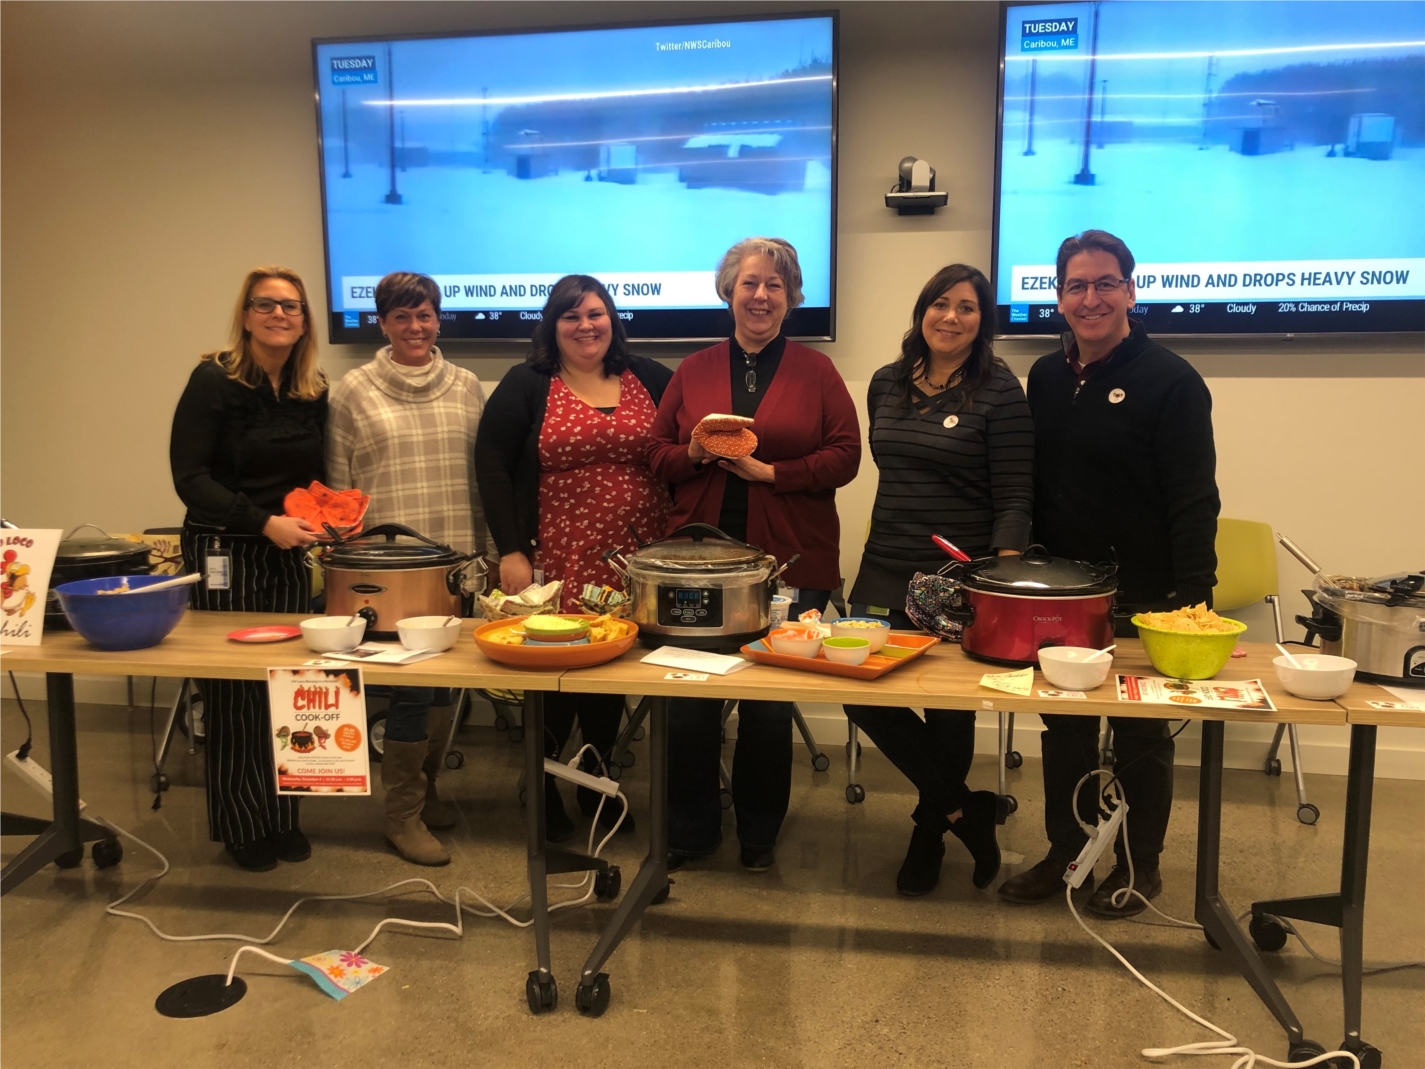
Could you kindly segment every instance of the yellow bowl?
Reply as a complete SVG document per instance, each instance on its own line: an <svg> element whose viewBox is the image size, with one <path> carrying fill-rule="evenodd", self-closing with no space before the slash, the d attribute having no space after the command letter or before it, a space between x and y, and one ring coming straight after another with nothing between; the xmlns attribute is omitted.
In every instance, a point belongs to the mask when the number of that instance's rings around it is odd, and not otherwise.
<svg viewBox="0 0 1425 1069"><path fill-rule="evenodd" d="M1246 631L1247 626L1239 621L1223 618L1227 622L1235 625L1232 632L1188 632L1163 629L1145 625L1136 614L1131 620L1137 627L1145 650L1154 668L1165 676L1173 678L1199 680L1212 678L1226 666L1241 634Z"/></svg>

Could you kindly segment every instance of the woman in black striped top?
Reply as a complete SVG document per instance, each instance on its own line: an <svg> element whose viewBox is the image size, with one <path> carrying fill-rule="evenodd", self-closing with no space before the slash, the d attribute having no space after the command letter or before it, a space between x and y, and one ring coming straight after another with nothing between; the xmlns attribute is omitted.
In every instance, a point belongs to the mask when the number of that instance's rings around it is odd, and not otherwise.
<svg viewBox="0 0 1425 1069"><path fill-rule="evenodd" d="M1032 498L1033 425L1023 389L1008 367L993 355L994 305L989 281L974 267L954 263L933 275L919 295L899 359L874 374L868 393L869 443L880 476L870 529L851 598L853 615L882 617L894 628L914 628L904 611L907 587L916 572L933 572L947 561L930 539L939 533L974 557L1021 552L1029 538ZM987 888L999 871L1000 855L995 837L997 797L990 791L971 792L964 782L974 756L975 712L927 709L924 722L908 708L846 706L847 715L920 790L909 850L897 878L897 889L908 896L928 893L938 883L947 829L962 841L975 859L973 883Z"/></svg>

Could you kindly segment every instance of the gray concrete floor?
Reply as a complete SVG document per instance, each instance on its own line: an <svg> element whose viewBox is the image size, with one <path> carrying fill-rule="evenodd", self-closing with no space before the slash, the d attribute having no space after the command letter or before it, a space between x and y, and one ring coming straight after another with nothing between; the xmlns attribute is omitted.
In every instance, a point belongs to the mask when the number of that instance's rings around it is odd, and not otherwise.
<svg viewBox="0 0 1425 1069"><path fill-rule="evenodd" d="M46 869L2 900L0 1011L4 1067L487 1066L847 1066L1028 1067L1145 1065L1139 1050L1212 1038L1138 984L1078 928L1062 902L1015 908L971 887L968 856L951 838L941 887L924 900L898 898L892 884L909 835L910 787L877 753L866 754L864 805L844 801L844 754L834 753L831 773L814 774L799 747L790 812L774 870L758 877L741 871L731 833L719 857L679 872L671 899L650 913L611 961L613 1005L602 1019L583 1019L571 1004L579 969L612 907L595 904L555 915L553 948L562 1001L556 1012L537 1018L525 1006L523 979L534 963L532 934L499 921L467 918L465 937L387 932L367 952L392 971L339 1004L281 965L243 959L247 998L222 1014L187 1022L162 1018L152 1006L159 991L188 976L225 971L236 943L163 943L136 921L105 916L104 905L157 867L131 842L118 868ZM173 784L159 812L150 811L149 711L91 706L79 710L81 791L90 809L144 838L168 855L174 870L134 904L169 933L267 932L295 897L368 890L411 876L427 876L448 891L463 883L504 904L524 892L523 824L515 790L521 750L490 729L470 729L458 740L468 762L441 782L462 813L461 826L443 835L456 859L447 869L417 870L383 845L378 798L305 801L303 823L315 846L312 860L259 875L238 871L206 837L200 760L180 744L168 762ZM1290 781L1227 771L1222 890L1239 911L1256 899L1332 890L1340 860L1344 779L1308 778L1323 817L1314 828L1297 824ZM1193 930L1090 921L1153 981L1263 1054L1284 1057L1283 1033L1247 986ZM1371 853L1366 955L1373 959L1425 958L1425 915L1420 911L1425 782L1379 781ZM1425 969L1369 975L1365 983L1364 1036L1385 1051L1386 1066L1425 1065ZM382 916L448 920L450 908L413 898L304 906L271 949L286 957L357 945ZM1294 941L1269 964L1312 1037L1330 1046L1342 1038L1339 974L1309 958ZM1159 906L1172 916L1192 916L1196 772L1180 770ZM1011 778L1021 807L1001 832L1001 845L1034 863L1043 853L1039 767L1031 760ZM47 805L7 769L3 783L5 809L44 816ZM614 842L610 855L631 879L642 853L642 832ZM3 748L18 747L25 729L12 700L3 703ZM647 809L642 760L624 779L638 819ZM1335 932L1312 928L1317 949L1335 956ZM994 766L977 762L971 784L992 786ZM45 761L43 704L34 702L40 760ZM2 854L7 862L27 840L7 837Z"/></svg>

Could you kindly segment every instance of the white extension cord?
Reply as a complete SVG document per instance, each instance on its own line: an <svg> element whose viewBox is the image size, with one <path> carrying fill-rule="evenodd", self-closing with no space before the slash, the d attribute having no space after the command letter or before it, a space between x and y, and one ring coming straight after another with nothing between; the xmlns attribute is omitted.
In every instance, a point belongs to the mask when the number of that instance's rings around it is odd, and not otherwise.
<svg viewBox="0 0 1425 1069"><path fill-rule="evenodd" d="M1252 1069L1259 1064L1287 1069L1302 1069L1338 1058L1346 1058L1355 1069L1362 1069L1356 1054L1342 1050L1329 1051L1304 1061L1284 1062L1272 1059L1240 1044L1235 1036L1190 1010L1144 976L1113 946L1088 927L1073 904L1074 885L1066 878L1066 903L1079 926L1124 966L1134 978L1190 1019L1220 1036L1220 1040L1198 1042L1163 1048L1145 1048L1140 1052L1145 1058L1156 1059L1174 1056L1205 1055L1237 1055L1230 1069ZM1201 925L1176 919L1161 912L1133 886L1135 877L1128 835L1126 805L1119 818L1125 856L1128 860L1129 884L1114 892L1110 900L1115 907L1121 907L1132 897L1136 897L1149 909L1175 926L1201 930ZM1072 797L1075 817L1083 824L1077 809L1079 789L1089 778L1105 774L1104 770L1095 770L1082 777L1075 786Z"/></svg>
<svg viewBox="0 0 1425 1069"><path fill-rule="evenodd" d="M531 927L534 919L520 920L509 913L530 897L528 891L502 909L471 888L462 885L455 890L453 898L447 897L429 880L422 878L405 879L376 890L353 894L308 895L295 901L266 937L230 933L213 933L193 935L176 935L164 932L147 917L120 907L168 874L171 868L169 861L158 849L125 829L101 819L106 826L152 853L161 863L161 870L145 878L134 889L107 905L106 914L140 921L162 940L173 942L238 941L245 943L233 954L225 983L232 984L240 956L246 952L288 966L294 959L285 959L261 949L275 940L300 906L312 901L356 901L386 895L403 888L418 889L455 908L455 922L424 922L391 917L384 918L353 951L359 953L366 949L386 926L448 931L462 938L464 914L488 918L499 917L518 928ZM605 836L595 845L599 817L609 796L601 797L590 826L589 849L591 856L597 858L621 826L628 813L628 799L617 788L612 796L622 802L622 811ZM551 883L548 887L584 891L581 897L549 905L549 912L587 904L595 895L592 870L576 883ZM591 746L584 746L570 761L571 769ZM476 900L483 908L462 902L462 894Z"/></svg>

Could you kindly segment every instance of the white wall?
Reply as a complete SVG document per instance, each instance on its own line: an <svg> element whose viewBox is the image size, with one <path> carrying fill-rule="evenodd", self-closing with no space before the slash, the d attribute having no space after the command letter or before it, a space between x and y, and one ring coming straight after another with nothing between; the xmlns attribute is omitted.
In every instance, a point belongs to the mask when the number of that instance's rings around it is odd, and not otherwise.
<svg viewBox="0 0 1425 1069"><path fill-rule="evenodd" d="M278 261L297 268L320 304L323 271L309 41L314 36L470 29L814 9L818 4L651 3L427 3L9 3L0 8L0 207L2 211L0 381L3 386L3 514L14 523L68 528L89 520L118 531L178 523L183 513L169 482L166 448L170 413L198 352L222 345L236 285L249 265ZM872 371L892 358L920 283L945 262L961 260L989 267L998 9L991 3L854 3L842 3L838 339L827 347L860 404ZM1364 574L1420 567L1425 498L1420 491L1420 414L1425 397L1425 353L1419 337L1400 340L1196 341L1175 346L1203 372L1213 393L1224 514L1268 521L1291 535L1327 566ZM932 217L898 217L881 202L898 160L909 153L931 161L951 204ZM853 575L876 476L870 463L841 496L844 569ZM492 384L519 354L518 347L451 346L445 351ZM324 348L324 364L337 377L368 355L349 347ZM1022 376L1041 348L1019 341L1000 350ZM1282 553L1282 586L1293 591L1307 575ZM1322 216L1302 225L1347 225L1325 205ZM680 352L650 347L651 354L674 359ZM1287 615L1305 609L1293 593Z"/></svg>

